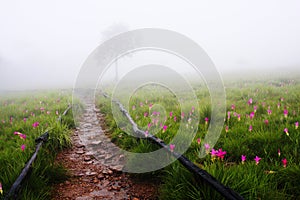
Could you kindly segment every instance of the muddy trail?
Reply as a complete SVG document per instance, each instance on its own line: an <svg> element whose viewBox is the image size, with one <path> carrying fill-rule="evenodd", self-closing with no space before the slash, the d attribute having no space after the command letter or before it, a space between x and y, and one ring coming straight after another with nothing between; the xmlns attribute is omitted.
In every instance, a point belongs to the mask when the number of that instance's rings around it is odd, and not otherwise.
<svg viewBox="0 0 300 200"><path fill-rule="evenodd" d="M61 164L67 169L69 177L65 182L55 185L52 194L52 199L86 200L93 199L114 199L118 200L129 199L135 200L144 199L158 199L157 180L150 180L134 177L132 175L122 172L123 164L125 160L124 155L111 143L109 138L105 135L105 131L100 127L103 127L103 117L98 109L96 109L93 103L87 101L84 113L80 119L79 126L73 131L72 140L73 145L71 149L66 149L57 156L56 162Z"/></svg>

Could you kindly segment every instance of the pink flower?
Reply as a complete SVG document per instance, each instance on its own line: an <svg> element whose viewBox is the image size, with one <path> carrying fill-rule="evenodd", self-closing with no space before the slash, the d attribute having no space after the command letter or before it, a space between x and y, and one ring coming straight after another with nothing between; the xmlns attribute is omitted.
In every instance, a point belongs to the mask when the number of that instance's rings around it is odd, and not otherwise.
<svg viewBox="0 0 300 200"><path fill-rule="evenodd" d="M265 122L264 123L267 125L269 124L269 120L267 119L263 121Z"/></svg>
<svg viewBox="0 0 300 200"><path fill-rule="evenodd" d="M217 156L218 151L214 149L212 149L211 152L211 156L213 157Z"/></svg>
<svg viewBox="0 0 300 200"><path fill-rule="evenodd" d="M283 101L284 101L284 98L282 96L280 100Z"/></svg>
<svg viewBox="0 0 300 200"><path fill-rule="evenodd" d="M249 131L251 132L253 129L252 125L249 126Z"/></svg>
<svg viewBox="0 0 300 200"><path fill-rule="evenodd" d="M281 153L279 148L278 151L278 155L280 158Z"/></svg>
<svg viewBox="0 0 300 200"><path fill-rule="evenodd" d="M269 116L270 115L272 114L272 110L268 109L267 111Z"/></svg>
<svg viewBox="0 0 300 200"><path fill-rule="evenodd" d="M148 112L145 112L144 115L144 117L147 117L148 116Z"/></svg>
<svg viewBox="0 0 300 200"><path fill-rule="evenodd" d="M193 105L191 112L193 113L195 109L195 107Z"/></svg>
<svg viewBox="0 0 300 200"><path fill-rule="evenodd" d="M26 146L24 145L26 144L22 144L21 146L21 150L24 151Z"/></svg>
<svg viewBox="0 0 300 200"><path fill-rule="evenodd" d="M201 138L197 138L197 142L199 146L201 142Z"/></svg>
<svg viewBox="0 0 300 200"><path fill-rule="evenodd" d="M60 112L56 111L56 115L59 115L59 113Z"/></svg>
<svg viewBox="0 0 300 200"><path fill-rule="evenodd" d="M251 105L253 102L252 98L250 98L247 103L249 104L247 105Z"/></svg>
<svg viewBox="0 0 300 200"><path fill-rule="evenodd" d="M295 121L295 129L298 129L299 125L299 124L298 120L296 123Z"/></svg>
<svg viewBox="0 0 300 200"><path fill-rule="evenodd" d="M208 124L209 120L209 118L207 117L205 117L205 124Z"/></svg>
<svg viewBox="0 0 300 200"><path fill-rule="evenodd" d="M288 114L288 110L286 109L284 109L284 117L287 118Z"/></svg>
<svg viewBox="0 0 300 200"><path fill-rule="evenodd" d="M261 159L260 157L256 156L254 160L256 161L256 165L258 165Z"/></svg>
<svg viewBox="0 0 300 200"><path fill-rule="evenodd" d="M0 191L1 195L3 195L3 191L2 184L0 181Z"/></svg>
<svg viewBox="0 0 300 200"><path fill-rule="evenodd" d="M35 128L39 126L39 122L35 122L31 125Z"/></svg>
<svg viewBox="0 0 300 200"><path fill-rule="evenodd" d="M281 104L279 102L277 105L278 110L280 108Z"/></svg>
<svg viewBox="0 0 300 200"><path fill-rule="evenodd" d="M132 107L132 110L135 110L136 108L136 106L134 104Z"/></svg>
<svg viewBox="0 0 300 200"><path fill-rule="evenodd" d="M254 106L254 112L258 111L257 110L257 106Z"/></svg>
<svg viewBox="0 0 300 200"><path fill-rule="evenodd" d="M241 115L239 114L236 116L238 117L238 121L242 120L241 119Z"/></svg>
<svg viewBox="0 0 300 200"><path fill-rule="evenodd" d="M24 123L26 123L27 119L25 116L23 119Z"/></svg>
<svg viewBox="0 0 300 200"><path fill-rule="evenodd" d="M49 115L49 114L52 112L48 111L45 113Z"/></svg>
<svg viewBox="0 0 300 200"><path fill-rule="evenodd" d="M227 115L228 121L231 117L231 113L232 112L228 111Z"/></svg>
<svg viewBox="0 0 300 200"><path fill-rule="evenodd" d="M14 132L14 134L19 136L21 139L25 140L26 139L26 135L19 132Z"/></svg>
<svg viewBox="0 0 300 200"><path fill-rule="evenodd" d="M251 120L252 119L253 119L255 115L254 111L253 113L252 111L249 116Z"/></svg>
<svg viewBox="0 0 300 200"><path fill-rule="evenodd" d="M181 119L183 119L185 114L184 113L183 111L181 114Z"/></svg>
<svg viewBox="0 0 300 200"><path fill-rule="evenodd" d="M235 110L235 105L233 103L231 106L232 111L233 110Z"/></svg>
<svg viewBox="0 0 300 200"><path fill-rule="evenodd" d="M150 123L148 123L148 130L149 130L152 124Z"/></svg>
<svg viewBox="0 0 300 200"><path fill-rule="evenodd" d="M148 133L149 134L147 129L145 132L145 136L148 137Z"/></svg>
<svg viewBox="0 0 300 200"><path fill-rule="evenodd" d="M163 127L163 131L164 133L167 129L167 126L165 124Z"/></svg>
<svg viewBox="0 0 300 200"><path fill-rule="evenodd" d="M175 148L175 144L170 144L169 147L170 147L170 151L173 152Z"/></svg>
<svg viewBox="0 0 300 200"><path fill-rule="evenodd" d="M282 161L283 167L286 168L287 164L287 159L285 157Z"/></svg>
<svg viewBox="0 0 300 200"><path fill-rule="evenodd" d="M221 158L219 159L224 159L225 154L226 156L226 151L222 151L222 149L219 149L217 152L217 157Z"/></svg>
<svg viewBox="0 0 300 200"><path fill-rule="evenodd" d="M43 107L41 107L40 110L42 112L46 109Z"/></svg>
<svg viewBox="0 0 300 200"><path fill-rule="evenodd" d="M243 165L246 160L246 155L241 155L241 160Z"/></svg>
<svg viewBox="0 0 300 200"><path fill-rule="evenodd" d="M177 117L175 115L174 117L174 122L178 121L177 120Z"/></svg>
<svg viewBox="0 0 300 200"><path fill-rule="evenodd" d="M227 125L225 128L225 129L226 134L229 130L229 127Z"/></svg>
<svg viewBox="0 0 300 200"><path fill-rule="evenodd" d="M289 135L288 128L285 128L284 131L285 132L288 137Z"/></svg>
<svg viewBox="0 0 300 200"><path fill-rule="evenodd" d="M205 146L206 152L208 154L210 149L210 145L207 143L203 146Z"/></svg>
<svg viewBox="0 0 300 200"><path fill-rule="evenodd" d="M173 115L173 112L170 112L169 115L171 119Z"/></svg>
<svg viewBox="0 0 300 200"><path fill-rule="evenodd" d="M149 105L149 109L151 110L153 106L153 104L151 102Z"/></svg>

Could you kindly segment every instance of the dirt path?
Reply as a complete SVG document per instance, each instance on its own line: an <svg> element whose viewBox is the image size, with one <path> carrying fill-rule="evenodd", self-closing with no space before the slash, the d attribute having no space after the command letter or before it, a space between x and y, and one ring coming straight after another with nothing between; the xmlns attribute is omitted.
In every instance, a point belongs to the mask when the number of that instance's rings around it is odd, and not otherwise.
<svg viewBox="0 0 300 200"><path fill-rule="evenodd" d="M128 174L122 172L124 157L105 135L100 125L101 117L99 110L95 109L93 104L89 102L86 102L87 105L79 126L74 132L72 136L73 147L60 153L57 157L56 162L62 163L68 170L70 174L70 178L65 182L55 186L53 192L53 199L71 199L77 200L100 199L132 199L136 200L141 199L157 199L157 186L154 182L150 182L146 180L138 180L133 178Z"/></svg>

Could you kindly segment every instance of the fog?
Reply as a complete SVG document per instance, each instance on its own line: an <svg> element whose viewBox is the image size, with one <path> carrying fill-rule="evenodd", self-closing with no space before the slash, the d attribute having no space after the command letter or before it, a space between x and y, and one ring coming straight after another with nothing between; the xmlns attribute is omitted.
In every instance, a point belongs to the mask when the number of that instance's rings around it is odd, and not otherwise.
<svg viewBox="0 0 300 200"><path fill-rule="evenodd" d="M294 74L299 72L300 60L300 22L300 1L253 0L249 1L228 0L224 1L179 1L163 0L142 1L134 0L130 1L72 0L32 1L0 1L0 90L19 90L63 87L68 88L72 87L83 63L94 49L105 40L109 39L111 35L124 31L142 28L159 28L168 29L183 34L198 43L206 52L222 75L226 76L240 72L247 74L254 72L258 74L262 72L282 72Z"/></svg>

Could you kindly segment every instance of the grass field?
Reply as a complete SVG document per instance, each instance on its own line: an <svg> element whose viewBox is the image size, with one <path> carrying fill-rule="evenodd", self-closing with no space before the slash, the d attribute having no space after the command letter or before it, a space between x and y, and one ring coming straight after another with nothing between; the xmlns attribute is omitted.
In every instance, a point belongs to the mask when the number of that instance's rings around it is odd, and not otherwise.
<svg viewBox="0 0 300 200"><path fill-rule="evenodd" d="M58 122L57 118L61 115L71 102L71 98L70 93L65 91L56 92L30 92L4 95L0 97L0 175L0 181L1 187L0 200L8 193L11 186L16 179L27 162L35 150L35 139L47 131L49 132L49 141L43 145L33 166L30 177L23 183L22 189L20 195L21 199L49 199L49 195L51 190L51 184L61 180L65 178L65 171L62 166L54 165L54 160L57 153L60 150L71 145L70 137L70 130L74 125L72 118L72 111L62 118L62 123Z"/></svg>
<svg viewBox="0 0 300 200"><path fill-rule="evenodd" d="M140 128L159 137L169 144L175 136L181 123L186 123L186 130L192 128L195 112L200 116L196 134L189 148L184 155L202 168L206 170L227 186L239 193L246 199L300 199L300 166L300 148L299 144L300 134L300 129L298 124L300 120L300 83L298 79L292 80L283 78L269 81L252 80L240 82L226 82L226 115L222 132L217 144L213 147L208 143L204 144L203 140L209 126L211 115L211 103L208 90L202 87L194 85L198 99L198 105L192 105L182 108L173 94L164 88L160 88L156 86L145 87L140 89L132 95L128 106L130 114ZM153 176L161 177L160 195L161 199L223 199L220 195L205 184L197 184L193 176L178 163L175 162L161 170L149 174ZM124 117L124 126L117 125L111 112L111 102L99 95L97 104L106 115L106 123L110 129L112 140L121 147L133 152L148 152L158 149L153 144L127 135L126 119ZM199 157L200 146L205 145L207 155L204 159ZM178 147L171 146L176 151Z"/></svg>

